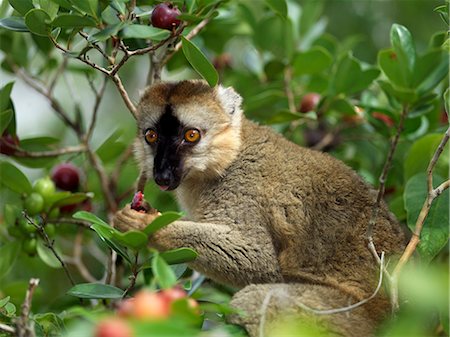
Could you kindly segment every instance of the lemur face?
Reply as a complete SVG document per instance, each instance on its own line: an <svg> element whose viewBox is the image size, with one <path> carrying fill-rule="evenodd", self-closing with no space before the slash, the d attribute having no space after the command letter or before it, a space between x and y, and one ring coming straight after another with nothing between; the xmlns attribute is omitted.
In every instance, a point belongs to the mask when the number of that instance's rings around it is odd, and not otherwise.
<svg viewBox="0 0 450 337"><path fill-rule="evenodd" d="M163 190L172 190L176 188L186 179L198 173L208 177L220 175L235 157L240 145L240 121L241 117L240 104L241 98L232 89L216 88L211 88L203 81L184 81L176 83L159 83L147 89L139 105L139 131L136 151L137 159L149 177L153 177L157 185Z"/></svg>

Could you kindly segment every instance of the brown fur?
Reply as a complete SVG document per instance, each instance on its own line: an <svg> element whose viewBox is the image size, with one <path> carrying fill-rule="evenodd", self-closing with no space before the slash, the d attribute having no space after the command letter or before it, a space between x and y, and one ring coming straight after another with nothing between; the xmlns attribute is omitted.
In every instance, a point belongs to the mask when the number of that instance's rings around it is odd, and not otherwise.
<svg viewBox="0 0 450 337"><path fill-rule="evenodd" d="M200 255L191 266L216 281L244 289L235 294L232 305L247 312L246 316L232 315L229 320L246 327L252 337L258 335L261 316L260 309L268 295L273 296L267 307L268 327L286 312L302 317L310 316L295 303L302 303L314 308L329 309L348 305L370 296L376 286L378 276L376 263L367 248L365 235L376 193L353 171L341 162L325 154L300 147L288 141L268 127L262 127L240 116L240 99L234 105L226 100L235 92L228 91L224 100L220 90L207 88L203 82L184 81L179 84L163 84L150 88L143 97L140 106L142 122L152 113L150 107L163 105L170 101L177 107L189 106L185 113L207 115L214 136L195 159L214 166L213 170L201 170L192 162L192 169L176 191L180 203L189 216L189 220L178 221L159 231L151 240L152 245L164 250L186 246L195 249ZM327 315L319 317L333 334L348 336L366 336L371 334L375 325L387 310L388 304L383 294L363 306L346 314ZM378 250L393 254L401 252L404 246L404 236L393 216L383 204L376 220L374 239ZM152 156L141 141L141 149L136 152L143 167L151 165Z"/></svg>

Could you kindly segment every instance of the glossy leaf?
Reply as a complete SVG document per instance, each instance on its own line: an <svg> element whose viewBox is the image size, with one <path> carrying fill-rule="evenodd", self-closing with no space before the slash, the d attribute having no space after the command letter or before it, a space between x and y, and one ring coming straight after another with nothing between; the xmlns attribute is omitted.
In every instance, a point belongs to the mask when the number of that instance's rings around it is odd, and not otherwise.
<svg viewBox="0 0 450 337"><path fill-rule="evenodd" d="M12 109L8 109L1 112L0 113L0 134L4 134L3 133L8 126L11 121L13 116L13 112Z"/></svg>
<svg viewBox="0 0 450 337"><path fill-rule="evenodd" d="M75 7L76 7L85 13L95 18L97 18L98 3L98 0L86 0L80 1L70 0Z"/></svg>
<svg viewBox="0 0 450 337"><path fill-rule="evenodd" d="M449 73L449 57L447 53L440 49L438 50L433 50L418 58L413 76L413 86L416 87L419 94L423 94L428 92L435 88Z"/></svg>
<svg viewBox="0 0 450 337"><path fill-rule="evenodd" d="M414 71L416 59L416 52L414 42L410 32L407 28L401 25L397 24L393 24L391 28L390 36L391 44L396 54L396 56L399 62L398 64L399 68L407 82L410 83Z"/></svg>
<svg viewBox="0 0 450 337"><path fill-rule="evenodd" d="M21 194L24 193L29 194L32 190L31 184L28 179L17 167L10 163L5 161L0 161L0 170L1 184L7 187L13 191Z"/></svg>
<svg viewBox="0 0 450 337"><path fill-rule="evenodd" d="M84 220L94 224L98 224L102 226L105 226L111 229L113 228L108 225L108 224L101 219L99 218L95 215L89 212L83 211L79 211L74 214L73 213L73 218L78 219Z"/></svg>
<svg viewBox="0 0 450 337"><path fill-rule="evenodd" d="M160 229L181 218L183 214L178 212L166 212L156 218L148 225L143 229L143 232L149 236L150 235L151 235Z"/></svg>
<svg viewBox="0 0 450 337"><path fill-rule="evenodd" d="M297 75L312 74L321 72L327 69L332 63L332 58L329 52L325 48L321 47L312 47L312 48L304 52L296 54L293 59L294 74Z"/></svg>
<svg viewBox="0 0 450 337"><path fill-rule="evenodd" d="M54 27L68 28L83 27L95 27L96 25L96 21L91 18L87 16L81 16L72 14L68 14L64 13L59 15L52 21L51 25Z"/></svg>
<svg viewBox="0 0 450 337"><path fill-rule="evenodd" d="M123 131L118 129L113 131L110 136L106 138L96 151L101 160L105 163L109 162L116 159L126 148L127 144L123 142L118 140L122 135Z"/></svg>
<svg viewBox="0 0 450 337"><path fill-rule="evenodd" d="M0 248L0 280L7 274L8 274L11 269L14 265L17 257L19 255L20 249L20 242L16 241L12 241L14 242L9 242L1 245Z"/></svg>
<svg viewBox="0 0 450 337"><path fill-rule="evenodd" d="M19 17L7 17L9 18L4 18L0 20L0 27L4 28L8 30L19 32L29 32L29 30L23 18Z"/></svg>
<svg viewBox="0 0 450 337"><path fill-rule="evenodd" d="M23 16L25 16L29 10L35 9L31 0L8 0L9 4L18 12Z"/></svg>
<svg viewBox="0 0 450 337"><path fill-rule="evenodd" d="M274 124L285 123L300 119L304 116L299 113L293 113L288 110L283 110L278 112L267 120L267 124Z"/></svg>
<svg viewBox="0 0 450 337"><path fill-rule="evenodd" d="M152 270L156 280L160 287L164 289L170 288L175 285L177 281L176 277L174 273L167 263L160 257L158 253L153 256L152 263Z"/></svg>
<svg viewBox="0 0 450 337"><path fill-rule="evenodd" d="M200 50L200 49L191 42L182 36L182 49L185 56L188 61L198 74L202 76L208 83L212 87L216 85L219 79L218 74L216 70L206 57Z"/></svg>
<svg viewBox="0 0 450 337"><path fill-rule="evenodd" d="M423 261L426 263L430 262L445 246L449 239L449 229L448 225L449 221L449 190L447 190L434 200L424 224L420 237L420 243L418 247L418 251ZM406 185L404 194L405 206L407 213L407 223L409 228L413 230L423 204L427 197L426 173L420 173L409 179ZM445 180L441 177L435 174L434 179L434 184L440 184Z"/></svg>
<svg viewBox="0 0 450 337"><path fill-rule="evenodd" d="M104 41L111 37L112 36L116 36L121 29L127 25L123 22L119 22L119 23L111 25L100 31L90 36L89 36L88 40L93 43L98 42Z"/></svg>
<svg viewBox="0 0 450 337"><path fill-rule="evenodd" d="M393 84L400 87L407 88L410 86L409 80L405 73L401 71L400 61L396 53L393 49L387 49L381 50L378 54L378 64L383 72Z"/></svg>
<svg viewBox="0 0 450 337"><path fill-rule="evenodd" d="M41 36L48 36L50 29L49 25L47 24L51 19L49 15L45 11L41 9L34 9L29 11L25 17L25 23L29 30L34 34Z"/></svg>
<svg viewBox="0 0 450 337"><path fill-rule="evenodd" d="M287 17L288 9L287 10L287 5L285 0L265 0L265 3L275 12L283 17Z"/></svg>
<svg viewBox="0 0 450 337"><path fill-rule="evenodd" d="M55 256L50 249L45 246L42 240L38 240L37 248L37 252L40 259L48 266L52 268L61 268L62 266L58 259ZM61 252L58 252L58 255L61 256Z"/></svg>
<svg viewBox="0 0 450 337"><path fill-rule="evenodd" d="M52 19L54 19L55 18L57 14L59 9L59 5L57 3L47 0L39 0L39 4L40 8L46 12L50 17Z"/></svg>
<svg viewBox="0 0 450 337"><path fill-rule="evenodd" d="M170 31L166 30L159 29L152 26L143 25L139 24L135 24L125 27L121 32L121 37L125 39L126 38L149 39L156 41L160 41L165 39L170 36Z"/></svg>
<svg viewBox="0 0 450 337"><path fill-rule="evenodd" d="M56 201L52 204L52 208L57 208L62 207L67 205L78 204L88 199L89 195L85 193L80 192L78 193L69 193L67 196L63 197Z"/></svg>
<svg viewBox="0 0 450 337"><path fill-rule="evenodd" d="M14 82L9 82L0 89L0 111L2 111L7 110L10 106L10 97L14 84Z"/></svg>
<svg viewBox="0 0 450 337"><path fill-rule="evenodd" d="M133 248L131 249L137 250L143 247L147 244L148 240L148 239L147 235L142 232L133 230L128 231L123 233L116 231L113 232L113 239L118 240L116 241L126 247Z"/></svg>
<svg viewBox="0 0 450 337"><path fill-rule="evenodd" d="M391 83L386 81L379 80L378 83L383 91L385 92L388 97L392 97L402 103L413 103L417 101L418 97L417 93L414 90L405 88L393 87Z"/></svg>
<svg viewBox="0 0 450 337"><path fill-rule="evenodd" d="M198 255L195 251L189 248L179 248L177 249L171 250L159 253L160 257L164 259L169 265L189 262L196 259Z"/></svg>
<svg viewBox="0 0 450 337"><path fill-rule="evenodd" d="M71 288L66 294L73 296L80 298L91 299L121 299L124 293L125 292L121 289L110 285L97 283L81 283L83 284L78 284Z"/></svg>

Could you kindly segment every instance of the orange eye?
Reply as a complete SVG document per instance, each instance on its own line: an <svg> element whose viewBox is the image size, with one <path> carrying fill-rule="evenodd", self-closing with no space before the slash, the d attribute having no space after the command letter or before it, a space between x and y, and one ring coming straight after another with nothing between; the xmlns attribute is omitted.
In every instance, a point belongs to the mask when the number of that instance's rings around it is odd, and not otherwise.
<svg viewBox="0 0 450 337"><path fill-rule="evenodd" d="M184 137L185 141L190 142L188 143L193 143L197 142L200 138L200 131L196 129L190 129L185 132Z"/></svg>
<svg viewBox="0 0 450 337"><path fill-rule="evenodd" d="M145 133L145 138L148 144L152 144L156 142L158 138L158 135L156 131L152 129L148 129Z"/></svg>

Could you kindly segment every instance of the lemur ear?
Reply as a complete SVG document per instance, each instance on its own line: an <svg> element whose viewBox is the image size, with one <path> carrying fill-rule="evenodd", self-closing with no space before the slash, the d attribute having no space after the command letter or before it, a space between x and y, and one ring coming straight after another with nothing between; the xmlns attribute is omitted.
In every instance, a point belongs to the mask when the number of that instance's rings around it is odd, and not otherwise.
<svg viewBox="0 0 450 337"><path fill-rule="evenodd" d="M242 97L231 87L226 88L220 85L217 88L217 96L223 107L226 112L231 115L241 115L241 109Z"/></svg>

